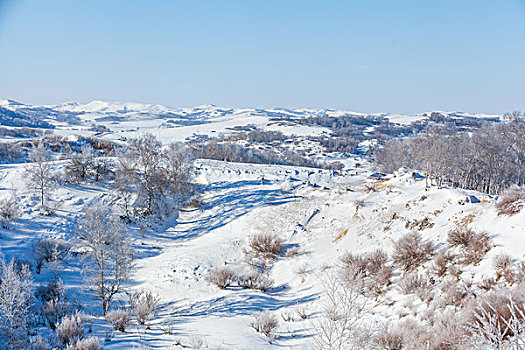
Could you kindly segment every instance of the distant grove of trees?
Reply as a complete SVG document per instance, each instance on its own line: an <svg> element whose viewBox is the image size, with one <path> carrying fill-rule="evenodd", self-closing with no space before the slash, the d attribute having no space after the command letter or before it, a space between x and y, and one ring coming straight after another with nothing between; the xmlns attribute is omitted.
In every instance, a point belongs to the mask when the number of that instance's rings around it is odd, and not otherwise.
<svg viewBox="0 0 525 350"><path fill-rule="evenodd" d="M428 186L435 184L439 186L446 184L456 187L478 190L490 194L498 194L513 184L520 186L525 184L525 120L522 112L514 112L504 115L504 122L486 124L480 128L469 131L461 131L456 125L448 124L428 126L421 132L412 137L391 139L385 143L383 148L376 153L376 162L384 172L392 172L402 167L407 167L425 172Z"/></svg>

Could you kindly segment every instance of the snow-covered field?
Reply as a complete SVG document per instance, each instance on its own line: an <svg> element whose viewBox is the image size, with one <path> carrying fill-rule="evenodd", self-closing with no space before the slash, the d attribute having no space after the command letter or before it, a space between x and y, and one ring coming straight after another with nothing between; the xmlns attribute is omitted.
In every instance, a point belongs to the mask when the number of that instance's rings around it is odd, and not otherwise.
<svg viewBox="0 0 525 350"><path fill-rule="evenodd" d="M419 228L424 240L431 240L438 247L444 246L449 231L461 224L489 234L495 244L478 266L466 266L461 275L462 280L475 283L494 275L492 258L504 251L517 259L525 259L525 210L513 216L498 216L495 207L496 198L472 191L435 187L425 190L425 181L409 171L400 171L379 179L370 175L376 172L369 160L359 156L341 157L346 168L340 172L288 166L232 163L210 160L195 160L197 191L203 203L199 208L185 207L153 230L133 230L133 242L138 254L130 290L148 289L159 295L160 301L158 312L148 328L131 325L126 332L115 332L103 346L108 349L149 348L153 349L188 348L255 349L305 349L312 343L312 323L319 315L324 294L324 277L339 266L341 256L346 252L368 252L381 248L391 255L394 241L409 231L409 224L425 219L428 224ZM235 110L209 106L176 110L165 107L134 104L112 104L96 101L85 105L67 104L57 106L33 107L1 101L0 106L13 110L48 113L58 135L88 135L123 142L127 139L149 131L163 142L182 141L195 135L211 135L228 132L235 126L255 125L266 130L279 130L286 134L315 135L329 131L323 128L292 125L275 125L270 118L280 114L305 116L322 113L341 115L341 111ZM84 208L100 199L111 200L113 190L108 182L59 186L53 195L59 207L53 215L43 216L35 209L39 197L27 189L24 164L2 164L0 168L0 198L16 192L22 214L9 228L1 230L0 247L7 258L32 261L31 245L38 237L61 237L73 240ZM273 233L283 238L287 249L296 248L297 254L279 256L268 272L275 285L266 292L233 286L222 290L207 282L204 277L212 268L226 266L240 272L247 269L244 253L251 237L259 233ZM402 275L398 269L394 269L392 284L383 295L372 299L375 303L369 315L377 328L406 316L421 320L428 306L414 295L403 295L395 285ZM68 293L75 297L96 315L98 305L82 287L81 266L75 258L63 260L60 272ZM250 327L254 317L264 310L275 312L279 322L273 342ZM112 326L97 316L92 327L94 335L104 338ZM54 271L47 265L34 279L37 284L47 279ZM423 116L393 116L391 120L406 124ZM109 131L91 131L92 123L105 126ZM60 170L64 161L55 161L53 166ZM174 127L166 127L166 120L174 120ZM58 112L64 113L63 118L55 118Z"/></svg>

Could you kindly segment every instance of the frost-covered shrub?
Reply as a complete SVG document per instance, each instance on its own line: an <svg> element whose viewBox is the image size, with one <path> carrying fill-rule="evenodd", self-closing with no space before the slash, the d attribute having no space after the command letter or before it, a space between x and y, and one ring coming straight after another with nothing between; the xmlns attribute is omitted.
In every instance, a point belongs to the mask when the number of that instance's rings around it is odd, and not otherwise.
<svg viewBox="0 0 525 350"><path fill-rule="evenodd" d="M432 273L438 277L442 277L446 275L449 269L449 265L454 261L455 257L453 253L446 249L443 249L439 251L434 260L434 262L430 269Z"/></svg>
<svg viewBox="0 0 525 350"><path fill-rule="evenodd" d="M453 229L448 232L447 243L448 241L449 246L453 247L466 248L470 244L472 240L474 240L477 234L474 230L466 226L461 226Z"/></svg>
<svg viewBox="0 0 525 350"><path fill-rule="evenodd" d="M521 211L524 205L525 197L525 191L523 188L516 186L512 186L506 190L496 204L496 208L499 215L513 215Z"/></svg>
<svg viewBox="0 0 525 350"><path fill-rule="evenodd" d="M347 252L341 257L341 261L343 264L343 271L346 277L350 279L354 279L361 275L361 277L366 274L368 262L366 256L363 254L355 254L351 252Z"/></svg>
<svg viewBox="0 0 525 350"><path fill-rule="evenodd" d="M261 257L267 260L272 260L277 258L284 251L283 239L274 234L265 233L261 233L253 236L249 242L249 246L252 252Z"/></svg>
<svg viewBox="0 0 525 350"><path fill-rule="evenodd" d="M102 350L103 346L100 342L99 338L98 338L94 336L92 336L81 339L78 340L72 344L69 344L66 348L66 350Z"/></svg>
<svg viewBox="0 0 525 350"><path fill-rule="evenodd" d="M153 318L160 298L149 291L141 291L132 294L131 299L131 309L137 320L139 324L144 325L148 319Z"/></svg>
<svg viewBox="0 0 525 350"><path fill-rule="evenodd" d="M430 292L430 287L428 279L424 276L416 272L412 272L404 275L402 279L398 282L398 286L400 290L403 294L417 294L423 301L427 298Z"/></svg>
<svg viewBox="0 0 525 350"><path fill-rule="evenodd" d="M185 203L185 207L190 208L199 208L203 206L204 204L201 198L197 196L193 196Z"/></svg>
<svg viewBox="0 0 525 350"><path fill-rule="evenodd" d="M114 329L121 332L125 332L125 330L126 326L130 323L131 319L131 315L129 311L130 310L120 309L110 310L106 315L106 320L111 323L114 327Z"/></svg>
<svg viewBox="0 0 525 350"><path fill-rule="evenodd" d="M32 285L31 274L28 265L24 264L18 266L13 259L8 264L1 255L0 258L0 338L6 347L11 349L26 348L28 341L28 332L29 324L32 318L31 308L32 304Z"/></svg>
<svg viewBox="0 0 525 350"><path fill-rule="evenodd" d="M341 262L343 263L343 269L346 270L346 274L356 277L359 275L375 275L384 268L388 260L388 256L382 249L378 249L374 251L362 254L355 254L350 252L346 252L341 258Z"/></svg>
<svg viewBox="0 0 525 350"><path fill-rule="evenodd" d="M430 329L431 333L431 336L429 340L430 349L435 350L461 350L470 348L466 336L465 328L467 325L467 319L465 316L471 311L463 309L460 313L452 308L448 308L443 311L439 310L433 314L431 322L432 328Z"/></svg>
<svg viewBox="0 0 525 350"><path fill-rule="evenodd" d="M514 283L517 278L516 274L513 270L513 260L511 256L505 253L502 253L495 256L493 260L493 265L496 271L496 282L503 278L510 284Z"/></svg>
<svg viewBox="0 0 525 350"><path fill-rule="evenodd" d="M474 238L470 242L462 251L462 263L465 265L473 264L476 265L480 263L483 259L487 253L492 247L490 238L487 233L481 232L476 234Z"/></svg>
<svg viewBox="0 0 525 350"><path fill-rule="evenodd" d="M363 285L367 284L369 289L376 294L381 294L390 283L390 280L392 276L392 267L386 265L388 260L388 256L381 248L374 251L361 254L355 254L347 251L341 258L342 266L342 273L343 279L354 285L359 284Z"/></svg>
<svg viewBox="0 0 525 350"><path fill-rule="evenodd" d="M52 279L45 285L38 288L35 295L41 302L40 306L41 314L47 321L51 329L55 329L60 319L69 311L70 307L65 295L64 282L59 278L57 279Z"/></svg>
<svg viewBox="0 0 525 350"><path fill-rule="evenodd" d="M380 348L393 350L418 349L427 349L427 344L431 336L429 330L422 324L412 319L408 318L389 326L377 337L376 341Z"/></svg>
<svg viewBox="0 0 525 350"><path fill-rule="evenodd" d="M38 335L30 339L30 342L29 349L34 350L49 350L51 349L51 345L50 345L48 340L44 339L42 336Z"/></svg>
<svg viewBox="0 0 525 350"><path fill-rule="evenodd" d="M79 312L75 312L77 313L64 317L59 325L58 325L56 330L57 338L62 344L67 345L72 344L76 342L83 337L84 333L84 316Z"/></svg>
<svg viewBox="0 0 525 350"><path fill-rule="evenodd" d="M238 280L239 286L246 289L256 289L265 292L272 288L275 282L265 273L263 273L255 269L251 270L251 271L240 276Z"/></svg>
<svg viewBox="0 0 525 350"><path fill-rule="evenodd" d="M405 271L410 271L415 269L430 258L434 250L433 244L431 241L423 242L421 234L417 232L412 232L404 235L398 240L394 242L393 261L397 264Z"/></svg>
<svg viewBox="0 0 525 350"><path fill-rule="evenodd" d="M219 268L215 268L209 271L205 277L206 281L215 285L221 289L224 289L228 287L237 280L237 276L235 272L231 268L227 267L223 267Z"/></svg>
<svg viewBox="0 0 525 350"><path fill-rule="evenodd" d="M451 277L446 277L440 282L435 290L435 294L433 304L437 307L444 308L450 305L457 307L462 306L468 295L465 290L464 286L458 284L455 278Z"/></svg>
<svg viewBox="0 0 525 350"><path fill-rule="evenodd" d="M381 349L388 350L403 350L403 335L397 332L389 331L385 331L387 332L382 332L382 334L377 338L377 342Z"/></svg>
<svg viewBox="0 0 525 350"><path fill-rule="evenodd" d="M371 274L375 274L382 270L386 264L388 260L388 256L387 253L380 249L379 249L367 254L368 262L367 267L367 271Z"/></svg>
<svg viewBox="0 0 525 350"><path fill-rule="evenodd" d="M370 289L377 295L382 294L391 283L391 279L393 275L393 270L391 266L384 266L372 276L370 284Z"/></svg>
<svg viewBox="0 0 525 350"><path fill-rule="evenodd" d="M509 338L515 336L519 337L516 341L523 341L522 336L522 331L525 324L525 311L524 300L521 294L508 290L500 290L496 292L491 292L482 296L469 324L468 330L470 334L470 340L476 349L505 349ZM515 349L521 349L517 346Z"/></svg>
<svg viewBox="0 0 525 350"><path fill-rule="evenodd" d="M13 194L11 197L5 198L0 199L0 217L2 224L3 228L9 228L11 222L17 219L19 215L19 211L18 202L17 198Z"/></svg>
<svg viewBox="0 0 525 350"><path fill-rule="evenodd" d="M299 248L297 247L292 247L288 249L287 249L285 253L285 256L288 258L292 258L298 255L299 255Z"/></svg>
<svg viewBox="0 0 525 350"><path fill-rule="evenodd" d="M34 242L33 247L33 251L35 255L36 261L36 270L38 274L42 267L44 261L47 262L51 262L58 261L62 260L69 250L70 248L69 244L64 240L56 238L41 238Z"/></svg>
<svg viewBox="0 0 525 350"><path fill-rule="evenodd" d="M277 328L278 324L277 318L274 314L267 310L256 316L254 321L249 325L253 328L258 332L263 334L271 340L272 340L273 336L273 331Z"/></svg>
<svg viewBox="0 0 525 350"><path fill-rule="evenodd" d="M295 312L292 310L285 310L281 312L281 318L286 322L294 321Z"/></svg>

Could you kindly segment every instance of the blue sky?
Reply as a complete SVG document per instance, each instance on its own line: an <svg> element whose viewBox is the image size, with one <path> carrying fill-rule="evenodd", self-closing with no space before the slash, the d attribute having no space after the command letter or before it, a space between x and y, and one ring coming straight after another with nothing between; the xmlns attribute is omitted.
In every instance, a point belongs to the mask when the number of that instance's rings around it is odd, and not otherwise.
<svg viewBox="0 0 525 350"><path fill-rule="evenodd" d="M395 0L331 1L260 0L224 1L186 0L0 0L0 98L9 98L32 104L49 104L70 101L88 102L93 99L158 103L178 107L211 103L235 107L316 107L339 108L365 112L388 112L411 113L439 110L497 113L525 108L525 0L473 1L468 0L412 1Z"/></svg>

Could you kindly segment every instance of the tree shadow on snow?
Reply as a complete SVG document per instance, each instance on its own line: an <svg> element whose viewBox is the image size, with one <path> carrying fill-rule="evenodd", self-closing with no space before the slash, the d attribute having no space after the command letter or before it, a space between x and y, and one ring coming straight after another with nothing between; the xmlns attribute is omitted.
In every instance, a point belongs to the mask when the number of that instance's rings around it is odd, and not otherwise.
<svg viewBox="0 0 525 350"><path fill-rule="evenodd" d="M291 197L284 196L279 189L260 188L261 184L259 181L238 181L236 182L224 182L214 183L203 187L202 194L213 193L212 197L195 213L196 219L189 219L179 218L176 225L164 233L165 238L177 238L177 240L189 240L221 227L244 215L257 208L265 206L276 206L295 200Z"/></svg>

